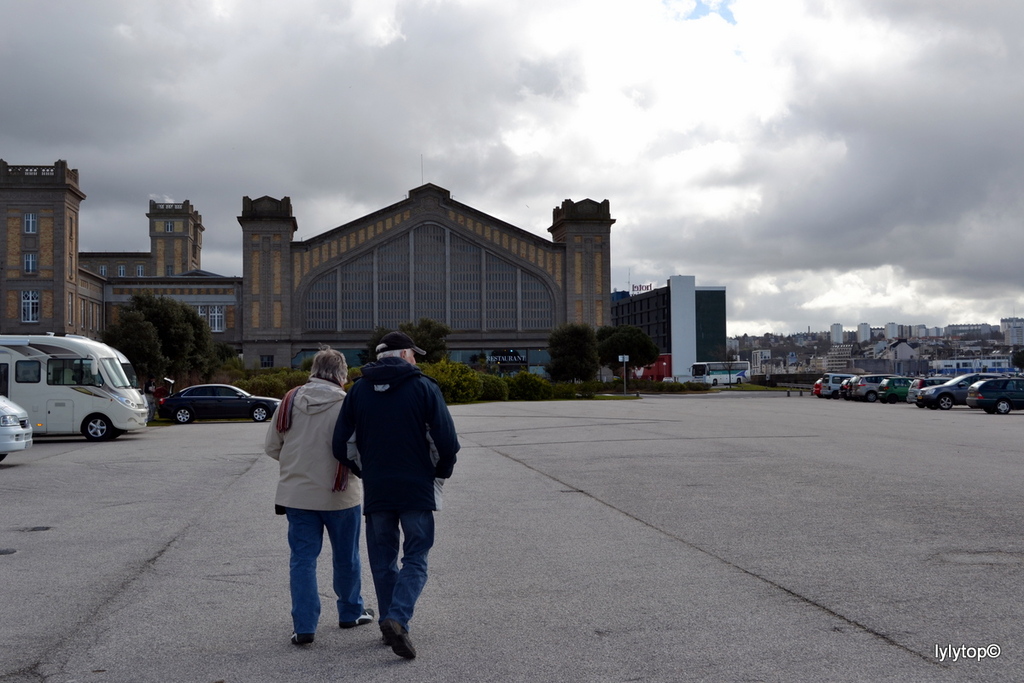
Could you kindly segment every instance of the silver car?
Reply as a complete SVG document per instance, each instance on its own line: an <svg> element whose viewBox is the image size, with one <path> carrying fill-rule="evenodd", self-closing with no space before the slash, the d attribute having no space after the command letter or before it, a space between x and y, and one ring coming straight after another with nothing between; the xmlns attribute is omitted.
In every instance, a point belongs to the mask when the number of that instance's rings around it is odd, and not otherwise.
<svg viewBox="0 0 1024 683"><path fill-rule="evenodd" d="M31 447L33 443L33 430L28 418L27 411L4 396L0 395L0 462L11 452L24 450Z"/></svg>
<svg viewBox="0 0 1024 683"><path fill-rule="evenodd" d="M850 391L851 399L856 400L865 401L871 403L876 402L878 398L878 392L880 383L885 379L897 376L892 374L879 374L867 375L856 376L851 382Z"/></svg>

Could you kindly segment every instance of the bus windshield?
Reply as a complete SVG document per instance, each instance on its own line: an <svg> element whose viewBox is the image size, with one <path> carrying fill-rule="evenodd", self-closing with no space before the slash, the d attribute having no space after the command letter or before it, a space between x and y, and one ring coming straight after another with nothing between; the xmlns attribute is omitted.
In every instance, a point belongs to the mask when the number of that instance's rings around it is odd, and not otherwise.
<svg viewBox="0 0 1024 683"><path fill-rule="evenodd" d="M109 380L111 385L116 388L128 388L132 387L119 362L113 358L102 358L100 360L104 373Z"/></svg>

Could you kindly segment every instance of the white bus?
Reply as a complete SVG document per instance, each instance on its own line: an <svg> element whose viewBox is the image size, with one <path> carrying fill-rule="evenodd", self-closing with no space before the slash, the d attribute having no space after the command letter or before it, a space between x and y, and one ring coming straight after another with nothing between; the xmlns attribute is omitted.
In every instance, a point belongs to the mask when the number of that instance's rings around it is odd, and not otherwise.
<svg viewBox="0 0 1024 683"><path fill-rule="evenodd" d="M89 441L102 441L116 438L125 432L145 428L149 411L145 399L128 378L123 365L128 361L121 353L102 343L79 335L0 335L0 392L26 409L35 435L83 434Z"/></svg>
<svg viewBox="0 0 1024 683"><path fill-rule="evenodd" d="M691 374L694 382L716 385L739 384L749 380L750 374L750 361L728 361L726 362L696 362L691 367Z"/></svg>

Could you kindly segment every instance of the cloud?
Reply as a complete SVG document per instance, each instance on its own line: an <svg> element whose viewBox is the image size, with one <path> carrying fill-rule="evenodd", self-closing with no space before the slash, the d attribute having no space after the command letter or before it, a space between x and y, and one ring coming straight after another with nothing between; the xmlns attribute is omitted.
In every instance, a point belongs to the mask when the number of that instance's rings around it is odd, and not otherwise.
<svg viewBox="0 0 1024 683"><path fill-rule="evenodd" d="M399 200L423 181L445 186L460 201L544 236L554 207L564 198L610 200L615 219L613 271L616 286L694 273L700 284L728 286L730 333L823 329L831 324L994 322L1024 302L1013 255L1024 248L1019 191L1024 177L1022 7L988 0L970 6L944 1L713 1L509 0L209 1L104 0L74 4L42 0L0 7L0 59L18 66L0 71L0 149L8 163L41 164L64 158L80 171L84 192L82 245L87 249L148 249L145 214L150 196L191 200L205 218L204 268L229 275L241 272L241 233L236 221L243 196L291 196L302 236L307 238Z"/></svg>

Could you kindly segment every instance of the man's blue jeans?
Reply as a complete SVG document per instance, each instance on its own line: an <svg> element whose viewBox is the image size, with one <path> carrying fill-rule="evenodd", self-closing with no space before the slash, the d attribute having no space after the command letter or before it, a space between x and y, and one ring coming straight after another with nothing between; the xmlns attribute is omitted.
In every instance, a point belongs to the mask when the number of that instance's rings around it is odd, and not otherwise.
<svg viewBox="0 0 1024 683"><path fill-rule="evenodd" d="M361 596L361 572L359 554L360 521L361 505L342 510L322 511L285 508L289 524L288 539L291 551L290 568L290 582L294 633L316 633L321 607L317 583L317 560L322 548L323 531L326 527L332 548L333 568L333 585L337 600L339 622L354 621L363 613L364 606Z"/></svg>
<svg viewBox="0 0 1024 683"><path fill-rule="evenodd" d="M381 621L390 617L408 630L417 600L427 582L427 556L434 542L434 523L433 511L389 511L367 514L366 519L367 552L376 592ZM400 527L404 536L401 570L398 566Z"/></svg>

